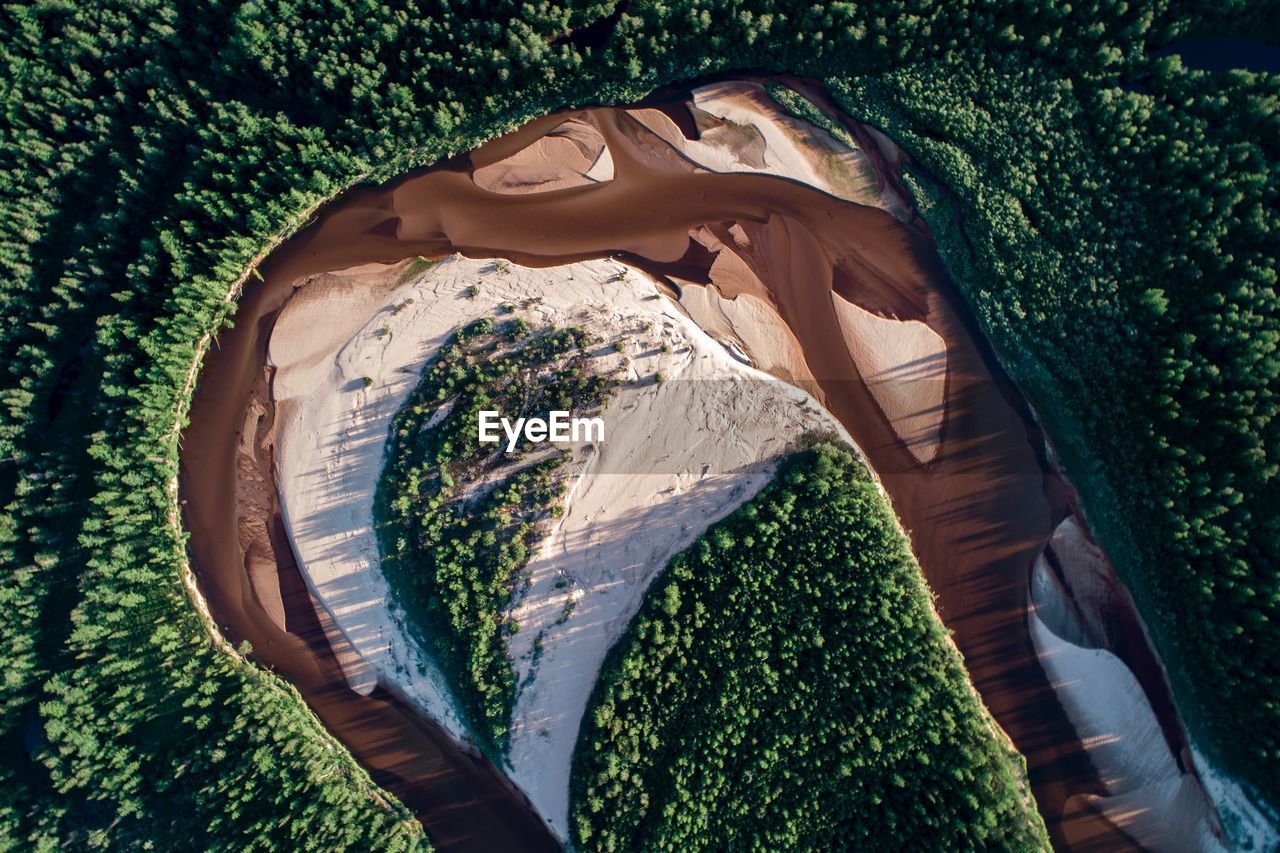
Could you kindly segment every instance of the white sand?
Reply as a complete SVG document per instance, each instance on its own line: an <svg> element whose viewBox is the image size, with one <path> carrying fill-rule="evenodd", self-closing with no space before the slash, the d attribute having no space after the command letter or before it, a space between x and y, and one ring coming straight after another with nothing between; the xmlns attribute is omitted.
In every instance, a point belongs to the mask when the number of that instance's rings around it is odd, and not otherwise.
<svg viewBox="0 0 1280 853"><path fill-rule="evenodd" d="M946 345L942 338L920 321L900 321L877 316L832 293L831 297L850 354L877 404L899 439L905 443L920 462L926 464L934 459L940 447L946 400Z"/></svg>
<svg viewBox="0 0 1280 853"><path fill-rule="evenodd" d="M440 323L421 322L415 331L423 336L381 334L384 326L406 329L415 312L408 310L393 318L390 307L413 295L412 287L398 287L411 262L391 268L375 265L313 277L280 314L269 347L269 360L276 369L272 392L277 402L276 476L283 520L308 587L365 666L343 666L353 690L372 690L369 667L381 678L400 684L406 694L458 737L464 732L454 702L427 657L404 640L392 612L389 592L378 567L378 547L372 524L372 504L390 421L416 383L415 365L449 332L448 311L439 311ZM463 283L441 281L442 292L450 287L460 303ZM459 317L472 313L470 309L451 313ZM363 377L376 380L367 389Z"/></svg>
<svg viewBox="0 0 1280 853"><path fill-rule="evenodd" d="M1079 647L1057 636L1032 612L1028 618L1036 651L1059 700L1110 794L1091 800L1107 819L1152 851L1211 851L1224 849L1212 831L1213 819L1203 791L1192 774L1182 774L1162 735L1158 721L1142 689L1127 666L1111 651Z"/></svg>
<svg viewBox="0 0 1280 853"><path fill-rule="evenodd" d="M1086 795L1085 799L1111 823L1152 853L1200 853L1204 851L1225 851L1223 844L1214 834L1205 816L1204 793L1193 774L1184 774L1166 779L1133 791L1104 797Z"/></svg>
<svg viewBox="0 0 1280 853"><path fill-rule="evenodd" d="M421 368L453 329L480 316L492 316L500 303L537 299L528 312L533 321L581 325L607 342L622 338L626 352L606 357L623 366L630 378L605 409L606 439L572 486L567 509L531 563L533 582L515 605L521 629L510 641L519 683L510 754L511 774L558 833L567 836L569 766L580 720L608 645L623 632L654 576L710 523L732 511L771 479L774 461L792 439L813 428L844 434L805 394L741 363L722 345L706 335L642 275L611 261L593 261L544 271L510 265L505 272L486 261L450 260L414 274L412 262L318 276L281 313L269 348L280 415L275 470L286 524L308 584L357 654L387 682L394 684L462 740L467 735L444 682L403 628L380 571L371 513L390 421L416 383ZM539 635L543 649L535 671L530 648ZM569 618L557 624L570 597L577 603ZM481 289L475 300L464 294L473 282ZM368 677L348 676L367 690Z"/></svg>
<svg viewBox="0 0 1280 853"><path fill-rule="evenodd" d="M1215 821L1207 797L1193 774L1183 773L1162 734L1158 720L1137 679L1120 658L1105 648L1097 647L1102 641L1088 600L1101 589L1091 546L1075 553L1067 543L1089 545L1074 518L1066 520L1053 538L1055 552L1067 567L1079 608L1071 602L1043 555L1034 565L1028 621L1033 644L1056 694L1109 794L1089 800L1107 819L1152 851L1211 851L1224 849L1214 833Z"/></svg>
<svg viewBox="0 0 1280 853"><path fill-rule="evenodd" d="M661 309L661 334L673 352L636 359L640 377L660 369L668 379L660 385L644 382L624 386L604 411L608 437L571 490L567 510L530 565L534 584L513 613L522 628L510 644L521 689L515 709L510 757L515 778L559 833L567 836L569 768L579 724L607 649L626 629L651 582L675 554L687 548L708 525L728 514L773 479L776 458L787 452L790 441L814 429L843 435L843 430L802 391L744 366L665 300L638 304ZM633 308L621 299L608 309L615 327ZM544 652L534 666L532 645L540 636ZM576 602L571 617L557 625L568 601Z"/></svg>
<svg viewBox="0 0 1280 853"><path fill-rule="evenodd" d="M1109 791L1115 794L1129 792L1180 775L1174 756L1169 752L1156 717L1138 682L1126 665L1113 653L1104 649L1090 649L1067 642L1054 634L1040 618L1033 615L1030 619L1032 637L1042 664L1078 734Z"/></svg>
<svg viewBox="0 0 1280 853"><path fill-rule="evenodd" d="M750 294L741 294L732 299L725 299L715 285L684 284L681 288L680 302L698 326L719 339L736 342L739 348L750 357L752 365L771 375L805 387L814 380L797 339L771 305Z"/></svg>

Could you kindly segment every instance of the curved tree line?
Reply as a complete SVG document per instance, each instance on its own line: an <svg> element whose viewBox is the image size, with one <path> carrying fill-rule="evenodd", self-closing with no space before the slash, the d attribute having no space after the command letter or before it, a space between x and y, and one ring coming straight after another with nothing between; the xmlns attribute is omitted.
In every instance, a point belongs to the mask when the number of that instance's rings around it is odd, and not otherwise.
<svg viewBox="0 0 1280 853"><path fill-rule="evenodd" d="M923 577L885 499L849 449L821 443L787 462L771 485L677 556L648 593L645 605L604 666L582 725L574 762L572 820L578 848L612 851L722 849L1048 849L1048 839L1025 780L1025 766L986 714L929 599Z"/></svg>

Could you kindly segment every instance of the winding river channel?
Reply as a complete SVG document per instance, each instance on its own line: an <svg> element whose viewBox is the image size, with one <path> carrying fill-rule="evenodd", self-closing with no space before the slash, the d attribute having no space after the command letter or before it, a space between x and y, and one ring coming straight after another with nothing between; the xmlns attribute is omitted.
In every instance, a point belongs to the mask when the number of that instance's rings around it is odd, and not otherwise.
<svg viewBox="0 0 1280 853"><path fill-rule="evenodd" d="M232 642L250 641L254 659L290 680L327 726L371 773L421 819L439 849L552 849L558 844L523 798L484 758L462 747L384 684L365 696L350 689L339 665L340 649L300 574L280 521L271 461L273 417L266 343L281 308L306 276L366 264L455 253L541 267L600 257L620 258L671 284L672 292L712 281L713 252L689 236L694 228L748 235L744 259L767 288L776 312L795 335L817 385L811 389L863 449L902 521L976 687L996 720L1027 759L1032 790L1057 848L1100 849L1133 846L1135 841L1089 804L1108 793L1037 652L1028 622L1031 570L1063 519L1079 514L1071 490L1046 456L1045 438L946 275L925 224L834 197L796 181L764 175L720 173L694 167L623 109L598 108L547 116L470 154L376 187L357 187L326 208L312 225L274 252L260 267L263 280L246 286L234 322L206 357L183 444L181 487L194 567L213 617ZM927 464L914 455L884 418L847 347L831 292L878 316L923 322L946 342L946 411L940 450ZM570 115L599 130L613 159L613 179L541 193L501 194L480 188L474 170L499 161L554 130ZM1185 740L1160 667L1125 596L1106 612L1112 649L1135 676L1160 722L1158 736L1175 756L1185 755ZM685 134L696 134L682 96L657 105ZM836 113L818 91L808 93L863 143L870 132ZM879 155L880 180L897 185L896 169ZM254 591L265 581L280 591L275 606Z"/></svg>

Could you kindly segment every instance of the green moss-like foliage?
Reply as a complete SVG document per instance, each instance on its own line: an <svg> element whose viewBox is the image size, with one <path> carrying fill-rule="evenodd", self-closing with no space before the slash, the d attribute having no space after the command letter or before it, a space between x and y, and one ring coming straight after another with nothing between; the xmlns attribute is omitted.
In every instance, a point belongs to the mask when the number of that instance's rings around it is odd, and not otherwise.
<svg viewBox="0 0 1280 853"><path fill-rule="evenodd" d="M539 525L553 510L564 486L557 474L569 451L555 445L530 446L522 437L514 452L507 454L505 436L498 445L478 442L477 425L480 410L495 410L513 422L522 417L547 417L553 409L587 417L600 409L614 383L591 370L587 335L577 328L534 331L519 317L496 327L487 317L460 330L426 367L423 378L393 423L388 460L377 498L384 570L396 599L446 675L480 739L499 751L505 747L516 684L503 635L518 628L504 613L520 585L522 572L540 535ZM432 423L443 405L448 412Z"/></svg>
<svg viewBox="0 0 1280 853"><path fill-rule="evenodd" d="M776 101L791 115L825 131L837 140L850 147L857 147L857 144L849 132L830 116L820 110L808 99L784 85L776 83L766 83L765 87L770 96Z"/></svg>
<svg viewBox="0 0 1280 853"><path fill-rule="evenodd" d="M850 451L825 443L791 461L769 487L681 553L652 588L640 614L605 665L582 726L574 764L572 819L579 848L607 851L729 849L1047 849L1046 833L1029 795L1020 761L991 724L941 623L932 612L923 579L886 502Z"/></svg>

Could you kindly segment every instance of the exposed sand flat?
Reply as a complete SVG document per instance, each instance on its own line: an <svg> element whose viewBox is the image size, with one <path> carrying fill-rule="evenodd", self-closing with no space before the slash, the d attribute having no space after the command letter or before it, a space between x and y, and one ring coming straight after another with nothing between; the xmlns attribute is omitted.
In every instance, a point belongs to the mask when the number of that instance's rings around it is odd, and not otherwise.
<svg viewBox="0 0 1280 853"><path fill-rule="evenodd" d="M1168 752L1153 712L1133 674L1116 655L1105 649L1091 649L1064 641L1037 616L1032 616L1032 636L1039 654L1079 735L1086 744L1091 759L1100 772L1103 782L1112 793L1127 793L1181 775L1174 756Z"/></svg>
<svg viewBox="0 0 1280 853"><path fill-rule="evenodd" d="M255 399L246 410L239 432L236 461L237 469L237 497L242 505L253 507L255 511L250 517L241 519L237 525L237 534L244 551L244 563L249 584L267 616L275 626L283 630L285 626L285 607L276 574L276 566L270 549L268 528L271 515L271 500L265 477L258 475L258 462L262 459L266 443L262 432L271 428L264 421L268 414L266 407Z"/></svg>
<svg viewBox="0 0 1280 853"><path fill-rule="evenodd" d="M612 158L601 134L595 127L577 118L570 117L552 131L502 160L474 169L473 178L477 186L490 191L506 194L521 194L543 192L611 180L613 176Z"/></svg>
<svg viewBox="0 0 1280 853"><path fill-rule="evenodd" d="M740 225L734 224L728 228L703 226L692 230L690 235L695 241L715 255L708 274L712 282L722 294L732 299L740 295L749 294L766 303L772 304L772 296L768 288L743 255L752 249L752 241Z"/></svg>
<svg viewBox="0 0 1280 853"><path fill-rule="evenodd" d="M1029 596L1028 622L1034 647L1066 713L1109 794L1082 796L1091 808L1146 849L1154 851L1214 851L1224 849L1217 837L1216 816L1195 774L1184 771L1166 739L1148 694L1131 668L1111 649L1117 621L1107 613L1125 606L1126 593L1115 578L1105 557L1073 515L1059 524L1047 548L1033 568Z"/></svg>
<svg viewBox="0 0 1280 853"><path fill-rule="evenodd" d="M1203 851L1222 851L1226 849L1214 834L1205 818L1204 794L1195 778L1189 774L1182 774L1134 791L1106 797L1081 795L1079 799L1085 801L1108 821L1147 850L1162 853L1199 853ZM1153 802L1161 807L1152 808Z"/></svg>
<svg viewBox="0 0 1280 853"><path fill-rule="evenodd" d="M268 377L260 376L255 383L256 393L249 402L238 436L236 459L237 476L236 483L237 503L242 510L237 523L237 537L242 548L246 579L265 616L280 631L287 631L289 606L276 560L276 551L285 538L276 514L275 489L269 473L272 467L272 449L275 443L275 415L288 408L272 407L269 402ZM328 610L313 595L308 594L304 603L296 603L310 609L333 649L335 660L351 688L362 695L370 695L377 684L376 674L354 650L341 633Z"/></svg>
<svg viewBox="0 0 1280 853"><path fill-rule="evenodd" d="M356 692L365 696L371 695L378 685L378 673L364 656L360 654L342 632L332 614L308 587L308 596L322 630L329 641L334 655L350 687Z"/></svg>
<svg viewBox="0 0 1280 853"><path fill-rule="evenodd" d="M814 387L814 380L799 344L791 330L778 316L774 308L751 294L742 294L732 299L725 299L715 285L705 286L682 284L679 301L697 325L714 336L736 341L752 361L752 365L771 375L793 383L808 390Z"/></svg>
<svg viewBox="0 0 1280 853"><path fill-rule="evenodd" d="M683 151L687 145L697 143L687 139L671 117L661 110L653 108L626 109L626 114L641 124L663 142L678 151ZM714 163L727 165L740 162L732 152L716 152ZM705 160L713 159L708 156L701 159L689 157L700 164ZM736 171L732 167L723 169L712 169L716 171ZM750 171L755 171L755 167L749 167Z"/></svg>
<svg viewBox="0 0 1280 853"><path fill-rule="evenodd" d="M494 313L501 303L529 304L522 314L535 323L582 326L607 344L622 341L622 353L602 347L602 372L623 371L623 384L603 412L607 436L574 478L566 509L530 565L532 583L520 596L513 613L522 629L509 641L521 689L516 702L510 752L511 774L558 833L566 837L570 762L580 720L608 646L624 631L652 579L709 524L732 511L770 481L776 461L796 437L813 430L845 434L804 392L740 363L657 291L654 281L613 261L594 261L549 269L501 268L487 261L450 260L431 266L414 261L316 276L286 306L276 323L269 349L278 411L276 476L284 520L307 583L354 653L386 682L400 689L460 738L467 737L448 688L403 626L380 569L371 511L390 422L416 383L422 366L457 326ZM348 679L368 689L370 669L353 669ZM474 299L465 292L472 283L481 290ZM543 650L534 661L535 638Z"/></svg>
<svg viewBox="0 0 1280 853"><path fill-rule="evenodd" d="M269 347L269 361L276 369L272 393L278 407L276 478L284 524L310 591L328 611L353 650L382 678L401 685L408 696L456 736L462 733L460 718L442 680L424 655L400 639L387 586L378 567L378 546L372 523L373 494L380 475L388 425L416 383L418 366L458 322L475 314L474 307L422 317L422 309L393 316L393 307L413 296L413 286L396 287L418 262L409 261L390 267L372 265L310 278L278 316ZM436 287L452 287L450 304L464 301L461 281L441 282ZM419 321L413 336L384 333L383 328L406 328L411 319Z"/></svg>
<svg viewBox="0 0 1280 853"><path fill-rule="evenodd" d="M1215 817L1195 776L1182 773L1160 734L1159 724L1139 684L1124 663L1108 650L1083 648L1056 636L1034 612L1028 616L1034 646L1062 704L1110 794L1089 799L1092 805L1110 822L1151 851L1215 851L1224 849L1214 833Z"/></svg>
<svg viewBox="0 0 1280 853"><path fill-rule="evenodd" d="M696 140L689 140L663 111L652 109L631 110L627 113L698 165L716 172L753 172L791 178L838 197L875 207L882 203L875 166L863 151L849 147L825 131L790 116L757 82L727 81L705 85L693 90L693 113L701 136Z"/></svg>
<svg viewBox="0 0 1280 853"><path fill-rule="evenodd" d="M946 400L947 353L945 341L924 323L917 321L899 321L880 317L849 302L833 292L831 297L849 352L876 402L896 434L923 465L933 461L940 448Z"/></svg>
<svg viewBox="0 0 1280 853"><path fill-rule="evenodd" d="M270 348L271 363L276 369L273 393L277 404L290 398L280 394L282 385L287 386L293 377L316 371L323 372L329 370L335 342L349 340L366 324L372 314L381 310L403 276L412 268L413 262L403 262L396 266L400 276L388 274L388 267L380 264L368 264L335 273L327 273L309 277L282 311L273 330Z"/></svg>

